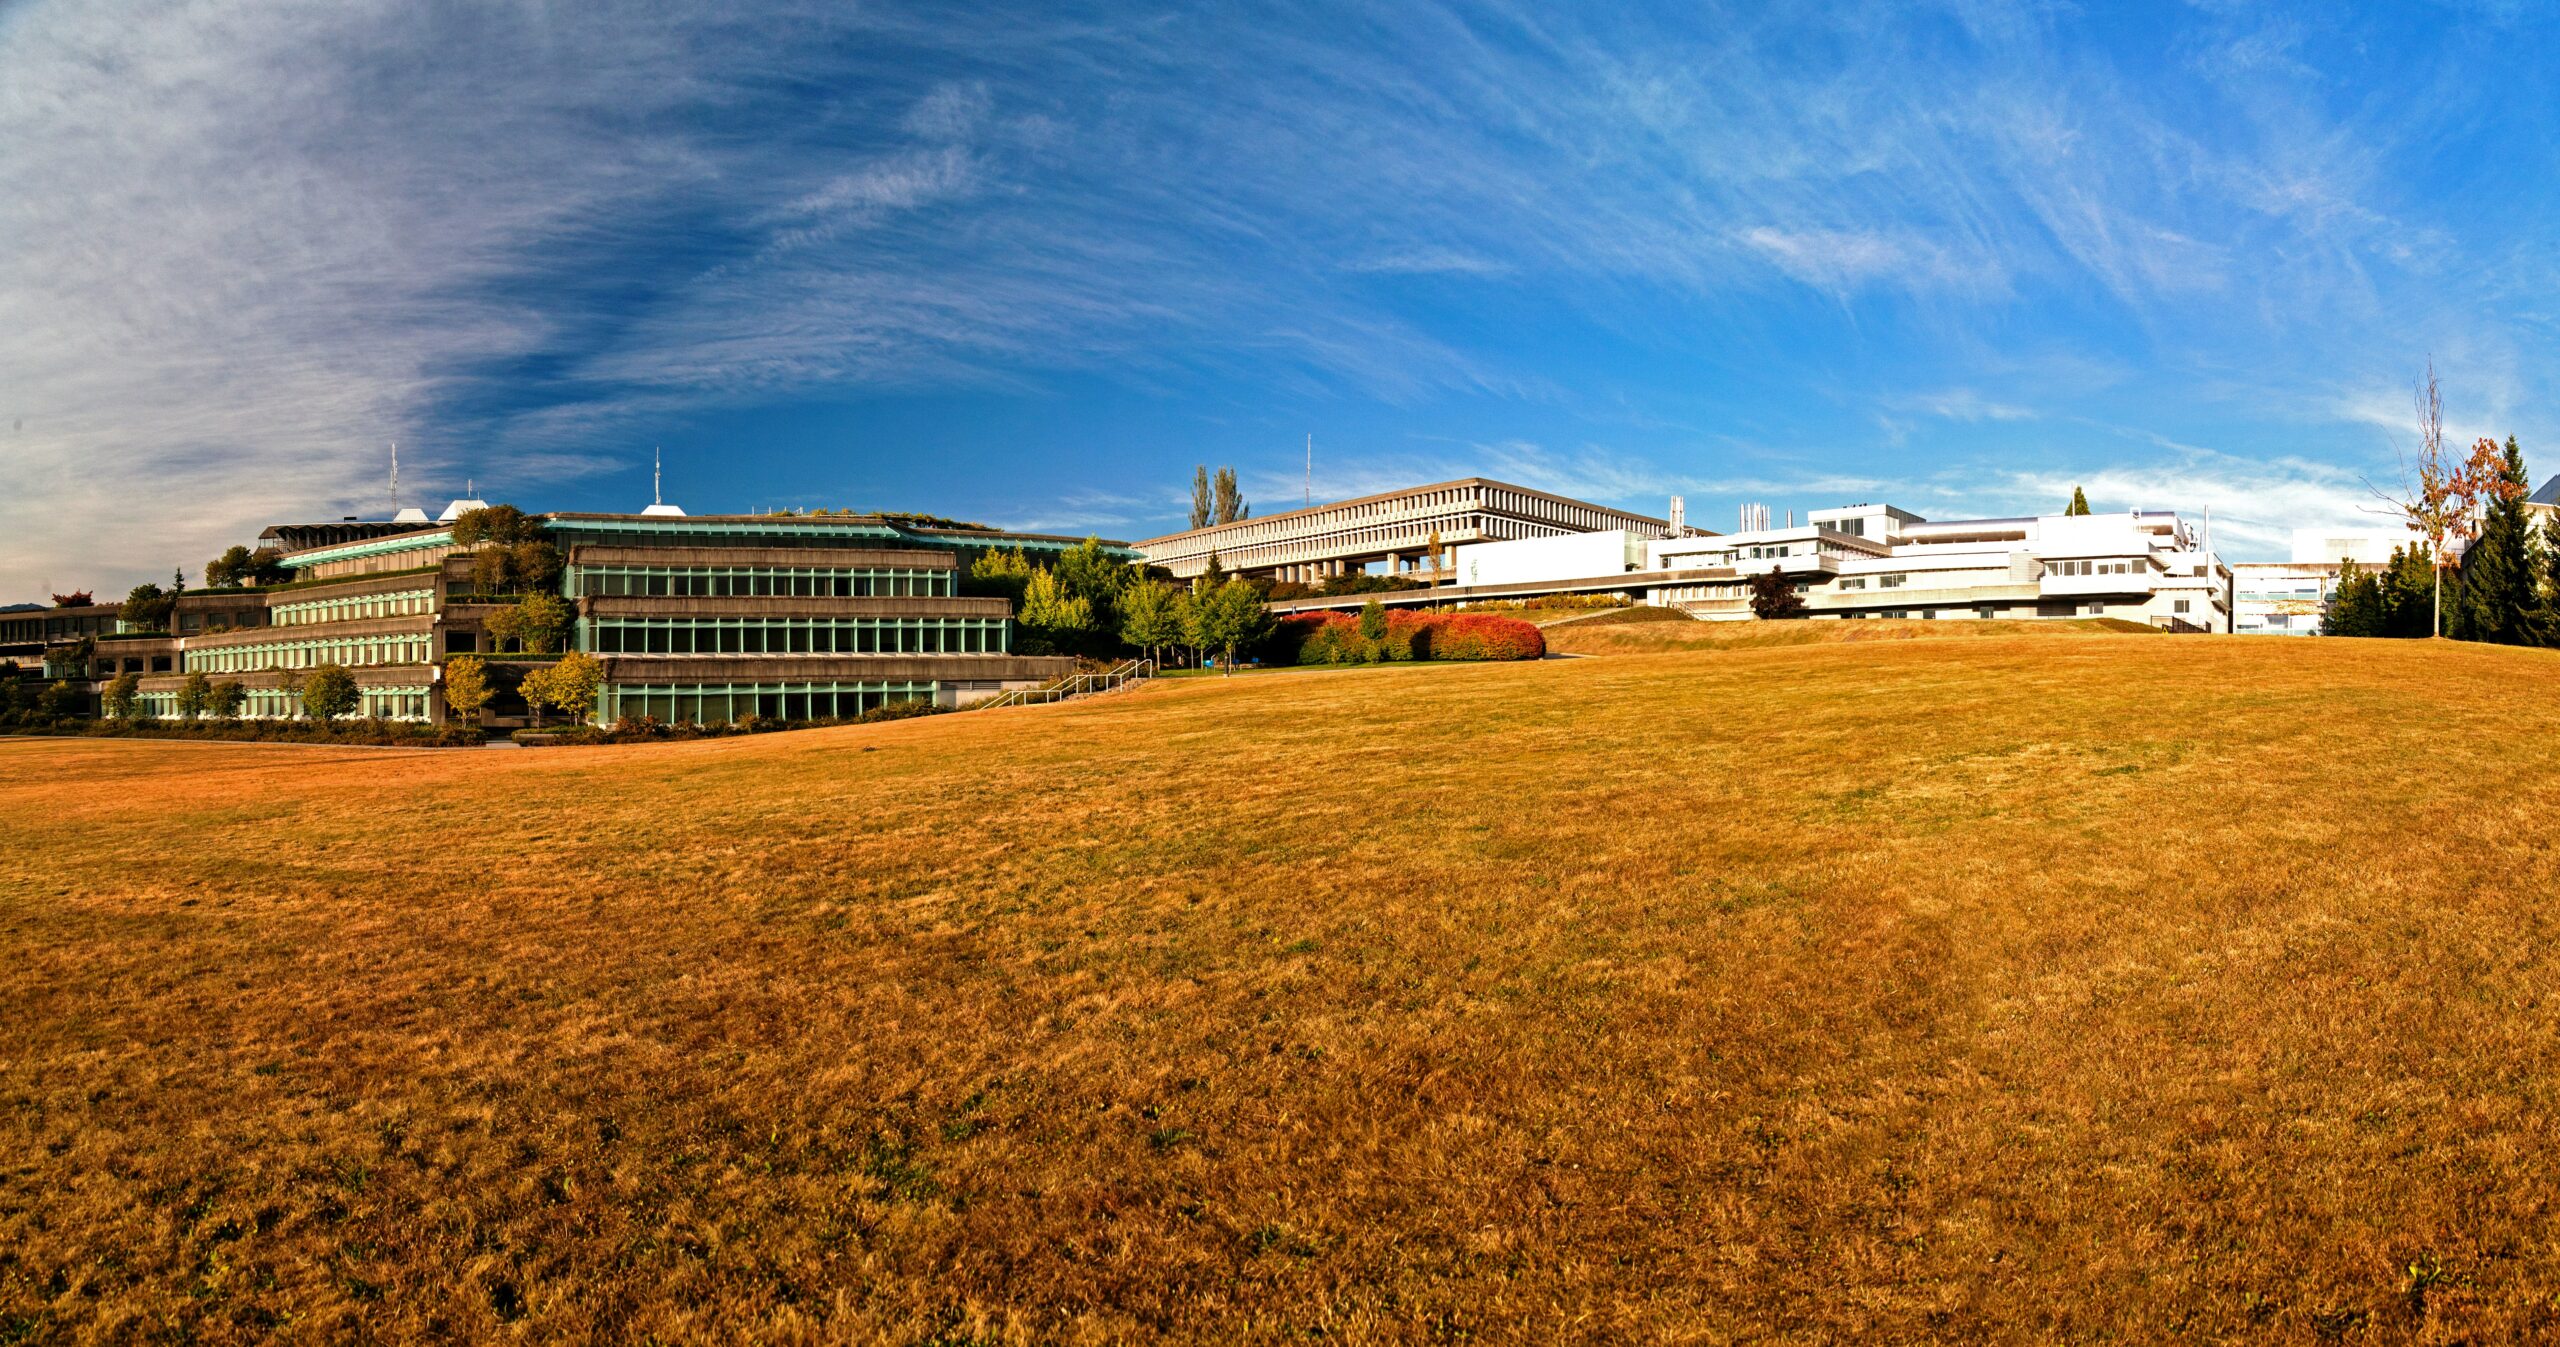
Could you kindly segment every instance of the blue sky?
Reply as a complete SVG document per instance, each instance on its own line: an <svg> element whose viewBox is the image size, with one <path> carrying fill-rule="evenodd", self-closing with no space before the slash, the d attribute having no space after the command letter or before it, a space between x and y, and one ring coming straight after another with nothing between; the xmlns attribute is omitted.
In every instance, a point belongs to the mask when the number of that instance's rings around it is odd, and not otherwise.
<svg viewBox="0 0 2560 1347"><path fill-rule="evenodd" d="M2409 383L2432 355L2456 435L2518 434L2540 476L2555 329L2553 27L2522 6L1880 4L1608 5L942 5L0 0L0 602L167 575L274 520L382 512L385 445L398 440L412 501L479 491L532 508L636 508L662 445L670 498L697 512L792 505L923 509L1021 526L1137 538L1178 525L1191 464L1236 463L1262 510L1295 504L1309 432L1318 498L1477 472L1656 512L1675 490L1713 528L1749 499L1783 510L1883 498L1938 516L2054 507L2080 482L2098 508L2211 508L2226 556L2279 556L2294 525L2356 523L2410 441Z"/></svg>

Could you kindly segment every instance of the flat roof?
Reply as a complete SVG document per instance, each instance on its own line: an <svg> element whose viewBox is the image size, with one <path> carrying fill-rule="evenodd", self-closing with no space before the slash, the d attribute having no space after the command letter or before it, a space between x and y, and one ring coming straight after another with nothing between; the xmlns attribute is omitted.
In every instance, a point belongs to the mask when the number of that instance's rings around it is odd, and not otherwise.
<svg viewBox="0 0 2560 1347"><path fill-rule="evenodd" d="M1274 523L1340 509L1386 501L1425 492L1470 487L1489 487L1512 491L1561 504L1613 514L1629 520L1667 529L1669 521L1494 479L1471 477L1421 485L1304 507L1271 515L1255 516L1142 540L1136 546L1143 547L1245 526Z"/></svg>

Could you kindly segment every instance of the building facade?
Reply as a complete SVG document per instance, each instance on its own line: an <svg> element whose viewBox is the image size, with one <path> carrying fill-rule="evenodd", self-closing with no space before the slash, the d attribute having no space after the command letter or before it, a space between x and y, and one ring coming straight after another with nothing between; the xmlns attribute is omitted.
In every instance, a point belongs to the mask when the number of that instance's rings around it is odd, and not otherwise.
<svg viewBox="0 0 2560 1347"><path fill-rule="evenodd" d="M686 516L662 505L639 515L561 513L534 518L562 561L556 592L573 614L566 646L595 656L604 670L595 716L608 723L626 714L710 723L752 714L781 720L848 716L906 699L958 706L1073 671L1074 659L1017 653L1009 601L962 593L968 564L990 549L1055 555L1080 541L1049 535L915 524L899 517L844 515ZM249 718L296 716L301 678L324 663L346 668L360 689L359 716L441 723L444 669L454 655L484 655L500 675L491 721L504 726L525 710L504 691L542 658L501 646L490 620L523 596L481 593L480 546L458 545L448 521L404 520L400 526L277 526L266 537L306 543L280 557L292 580L260 588L192 590L176 599L166 631L122 632L113 606L0 613L0 656L82 684L92 703L107 680L133 673L146 712L171 717L190 673L239 684ZM1104 544L1116 557L1135 559L1125 544Z"/></svg>
<svg viewBox="0 0 2560 1347"><path fill-rule="evenodd" d="M2295 562L2234 563L2234 631L2241 634L2305 636L2321 634L2341 569L2338 562Z"/></svg>
<svg viewBox="0 0 2560 1347"><path fill-rule="evenodd" d="M1480 542L1538 539L1617 529L1658 537L1670 530L1665 521L1488 479L1468 478L1191 530L1137 543L1147 562L1185 581L1204 573L1213 554L1225 573L1312 584L1341 575L1376 572L1398 575L1432 574L1434 540L1444 549Z"/></svg>
<svg viewBox="0 0 2560 1347"><path fill-rule="evenodd" d="M1891 505L1857 505L1807 513L1803 522L1717 534L1646 526L1461 545L1441 585L1375 596L1389 606L1541 597L1564 594L1614 595L1712 620L1748 619L1752 580L1775 570L1800 593L1811 617L1948 619L2108 617L2176 630L2231 631L2233 572L2210 552L2197 528L2168 511L1933 521ZM1370 595L1290 600L1273 606L1285 612L1356 606Z"/></svg>

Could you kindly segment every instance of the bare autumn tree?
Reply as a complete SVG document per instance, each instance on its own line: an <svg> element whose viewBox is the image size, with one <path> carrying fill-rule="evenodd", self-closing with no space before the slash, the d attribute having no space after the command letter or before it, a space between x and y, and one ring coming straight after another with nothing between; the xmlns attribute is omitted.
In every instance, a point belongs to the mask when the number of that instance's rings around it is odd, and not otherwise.
<svg viewBox="0 0 2560 1347"><path fill-rule="evenodd" d="M2481 509L2505 490L2502 479L2503 460L2495 443L2483 437L2460 459L2449 455L2444 444L2441 390L2430 357L2423 378L2416 384L2414 397L2421 442L2414 461L2404 461L2401 479L2393 490L2367 486L2430 544L2433 587L2430 636L2442 636L2442 581L2449 545L2467 540L2476 533Z"/></svg>

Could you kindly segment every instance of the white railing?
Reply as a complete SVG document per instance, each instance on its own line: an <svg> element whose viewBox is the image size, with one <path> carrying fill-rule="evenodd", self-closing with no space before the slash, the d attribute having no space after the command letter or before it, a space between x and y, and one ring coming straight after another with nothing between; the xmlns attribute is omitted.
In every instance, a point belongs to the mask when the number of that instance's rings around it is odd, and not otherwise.
<svg viewBox="0 0 2560 1347"><path fill-rule="evenodd" d="M987 710L1011 706L1047 704L1119 689L1154 675L1158 668L1153 660L1138 658L1128 660L1101 672L1071 674L1038 687L1008 691L976 704L975 709Z"/></svg>

